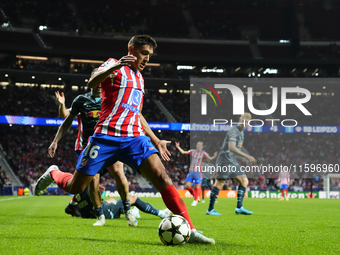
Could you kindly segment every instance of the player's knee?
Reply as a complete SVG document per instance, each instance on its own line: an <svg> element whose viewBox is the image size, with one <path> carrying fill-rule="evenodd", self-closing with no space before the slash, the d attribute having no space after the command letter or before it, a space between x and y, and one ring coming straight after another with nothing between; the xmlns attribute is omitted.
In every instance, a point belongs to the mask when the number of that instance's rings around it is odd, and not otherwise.
<svg viewBox="0 0 340 255"><path fill-rule="evenodd" d="M222 181L216 180L215 185L217 188L221 190L223 188L225 181Z"/></svg>
<svg viewBox="0 0 340 255"><path fill-rule="evenodd" d="M130 198L130 203L131 205L135 204L136 200L137 200L137 196L132 196L128 197Z"/></svg>
<svg viewBox="0 0 340 255"><path fill-rule="evenodd" d="M244 178L241 180L241 185L245 187L247 187L249 183L248 179Z"/></svg>
<svg viewBox="0 0 340 255"><path fill-rule="evenodd" d="M170 177L169 177L165 171L165 170L161 173L160 177L166 186L168 186L172 185L172 181Z"/></svg>

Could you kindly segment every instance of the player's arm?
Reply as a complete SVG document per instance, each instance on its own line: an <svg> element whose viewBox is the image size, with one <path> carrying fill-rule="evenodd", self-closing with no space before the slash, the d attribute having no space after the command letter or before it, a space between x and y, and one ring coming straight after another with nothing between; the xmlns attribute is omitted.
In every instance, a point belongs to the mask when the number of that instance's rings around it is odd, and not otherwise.
<svg viewBox="0 0 340 255"><path fill-rule="evenodd" d="M236 143L232 141L231 140L228 144L228 147L230 151L239 156L245 157L247 159L252 163L255 163L256 162L255 158L243 152L236 147Z"/></svg>
<svg viewBox="0 0 340 255"><path fill-rule="evenodd" d="M175 142L176 147L180 152L182 155L189 155L190 154L189 151L185 151L180 147L180 143L179 142Z"/></svg>
<svg viewBox="0 0 340 255"><path fill-rule="evenodd" d="M57 147L57 145L61 138L66 134L68 130L71 126L74 119L75 119L76 115L69 114L67 117L59 127L57 132L53 141L49 147L48 150L49 155L53 158L55 154Z"/></svg>
<svg viewBox="0 0 340 255"><path fill-rule="evenodd" d="M112 61L108 61L102 64L96 72L91 76L87 85L91 88L95 88L99 86L111 73L119 69L124 66L131 66L131 63L135 62L138 59L134 56L133 55L129 55L122 57L118 62Z"/></svg>
<svg viewBox="0 0 340 255"><path fill-rule="evenodd" d="M208 161L211 161L217 157L218 153L216 151L213 156L208 155L206 158L210 160Z"/></svg>
<svg viewBox="0 0 340 255"><path fill-rule="evenodd" d="M57 101L58 99L59 105L59 115L61 118L65 118L69 115L70 109L71 108L67 109L66 110L65 101L65 97L63 92L59 93L59 91L56 91L55 94Z"/></svg>
<svg viewBox="0 0 340 255"><path fill-rule="evenodd" d="M101 207L102 203L101 202L101 196L99 184L100 178L100 174L96 174L89 184L89 193L92 203L95 208L97 208Z"/></svg>
<svg viewBox="0 0 340 255"><path fill-rule="evenodd" d="M153 144L159 151L162 159L166 161L170 161L169 155L170 157L171 155L166 146L167 144L171 143L171 141L161 140L156 136L149 126L147 122L143 116L141 112L140 113L140 120L144 130L147 136L151 138L150 139Z"/></svg>

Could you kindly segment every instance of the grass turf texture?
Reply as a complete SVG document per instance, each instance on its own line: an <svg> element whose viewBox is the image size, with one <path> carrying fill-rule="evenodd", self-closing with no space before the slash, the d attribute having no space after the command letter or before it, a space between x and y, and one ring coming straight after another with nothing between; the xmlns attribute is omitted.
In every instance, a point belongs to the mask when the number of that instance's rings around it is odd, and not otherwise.
<svg viewBox="0 0 340 255"><path fill-rule="evenodd" d="M195 207L190 206L192 199L185 198L194 225L206 235L215 239L216 245L203 245L189 244L173 247L164 246L159 239L157 231L161 218L141 212L138 228L128 227L124 217L114 220L106 220L106 227L93 227L94 219L84 219L73 217L64 213L64 209L70 200L70 196L43 196L41 197L0 197L0 254L145 254L339 254L340 218L338 217L340 208L339 200L299 199L292 199L288 201L280 201L276 199L254 199L248 198L244 200L244 207L254 212L252 216L235 215L234 211L236 203L236 199L219 198L215 208L223 216L211 216L205 215L208 206L209 198L204 204L200 203ZM141 198L159 209L163 209L164 205L161 198Z"/></svg>

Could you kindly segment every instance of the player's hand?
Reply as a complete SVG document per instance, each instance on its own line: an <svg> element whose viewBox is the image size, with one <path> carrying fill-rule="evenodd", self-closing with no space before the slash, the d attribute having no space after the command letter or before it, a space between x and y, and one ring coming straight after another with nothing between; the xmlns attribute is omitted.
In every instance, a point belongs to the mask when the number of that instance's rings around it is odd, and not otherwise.
<svg viewBox="0 0 340 255"><path fill-rule="evenodd" d="M176 148L180 147L180 143L179 142L175 142L175 144Z"/></svg>
<svg viewBox="0 0 340 255"><path fill-rule="evenodd" d="M215 152L214 155L214 157L217 157L218 153L219 152Z"/></svg>
<svg viewBox="0 0 340 255"><path fill-rule="evenodd" d="M63 92L62 91L60 95L59 91L56 91L55 94L57 101L58 99L59 104L63 104L61 105L65 104L65 97Z"/></svg>
<svg viewBox="0 0 340 255"><path fill-rule="evenodd" d="M132 55L128 55L123 57L117 62L117 64L119 67L119 68L124 66L128 66L130 67L132 63L136 61L138 59L134 56Z"/></svg>
<svg viewBox="0 0 340 255"><path fill-rule="evenodd" d="M171 155L167 148L167 144L170 144L171 142L172 141L160 140L157 145L156 147L159 151L162 159L165 161L170 161L169 155L170 157Z"/></svg>
<svg viewBox="0 0 340 255"><path fill-rule="evenodd" d="M48 149L48 153L51 158L53 158L55 154L57 148L57 144L56 142L52 142Z"/></svg>
<svg viewBox="0 0 340 255"><path fill-rule="evenodd" d="M252 156L248 156L247 160L248 159L251 163L256 163L257 162L255 158Z"/></svg>
<svg viewBox="0 0 340 255"><path fill-rule="evenodd" d="M105 190L105 187L104 186L100 184L99 187L100 194L101 192L102 194Z"/></svg>

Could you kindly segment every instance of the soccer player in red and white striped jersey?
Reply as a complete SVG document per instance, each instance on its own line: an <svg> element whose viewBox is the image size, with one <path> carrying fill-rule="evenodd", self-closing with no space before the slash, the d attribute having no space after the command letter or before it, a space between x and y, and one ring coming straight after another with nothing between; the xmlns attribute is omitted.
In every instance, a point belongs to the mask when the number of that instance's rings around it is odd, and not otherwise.
<svg viewBox="0 0 340 255"><path fill-rule="evenodd" d="M74 194L81 193L97 173L119 160L145 176L161 194L165 205L175 214L182 215L188 222L191 228L191 234L188 242L194 243L215 244L214 239L208 238L197 231L191 221L187 208L166 172L160 158L169 162L170 154L165 145L172 142L158 139L151 129L141 113L142 109L144 89L144 81L140 72L144 69L157 45L154 39L147 35L138 35L131 38L128 44L128 54L118 60L111 58L102 65L99 69L90 79L88 84L90 88L94 89L101 85L103 101L100 118L95 130L95 134L91 137L87 146L79 157L74 175L63 173L52 165L38 181L36 188L39 194L50 185L54 180L60 188Z"/></svg>
<svg viewBox="0 0 340 255"><path fill-rule="evenodd" d="M213 157L210 157L208 153L203 150L203 143L204 142L200 141L196 143L196 149L191 149L187 151L184 151L180 146L179 142L176 142L176 147L180 152L181 154L186 155L192 155L192 158L189 170L189 172L186 179L186 187L190 193L194 196L194 200L192 204L190 205L195 206L196 206L198 202L200 194L201 194L202 176L202 171L201 173L202 166L204 159L207 159L212 160L217 157L217 152L215 152ZM194 189L192 189L192 184L195 184Z"/></svg>
<svg viewBox="0 0 340 255"><path fill-rule="evenodd" d="M283 171L281 173L280 171L279 178L280 186L282 197L280 200L284 200L285 197L287 201L289 200L288 195L288 191L290 180L290 174L288 170L288 167L285 166Z"/></svg>

